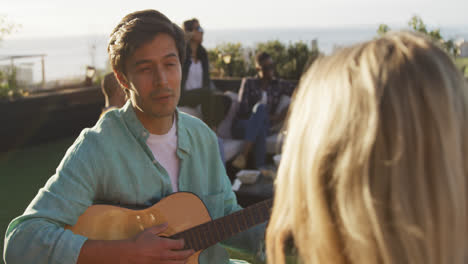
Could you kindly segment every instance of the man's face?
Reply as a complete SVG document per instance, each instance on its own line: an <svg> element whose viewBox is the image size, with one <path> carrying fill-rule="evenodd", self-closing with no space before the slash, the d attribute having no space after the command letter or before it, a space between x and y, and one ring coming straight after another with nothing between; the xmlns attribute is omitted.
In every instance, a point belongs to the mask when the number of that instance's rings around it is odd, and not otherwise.
<svg viewBox="0 0 468 264"><path fill-rule="evenodd" d="M267 58L263 60L262 60L258 66L258 73L260 77L260 78L269 80L273 79L274 75L274 63L272 59L273 58Z"/></svg>
<svg viewBox="0 0 468 264"><path fill-rule="evenodd" d="M169 35L165 33L159 33L150 41L139 47L125 63L127 82L127 87L130 91L130 98L135 109L146 118L150 119L168 117L172 116L178 103L180 95L181 67L179 60L179 55L173 38Z"/></svg>

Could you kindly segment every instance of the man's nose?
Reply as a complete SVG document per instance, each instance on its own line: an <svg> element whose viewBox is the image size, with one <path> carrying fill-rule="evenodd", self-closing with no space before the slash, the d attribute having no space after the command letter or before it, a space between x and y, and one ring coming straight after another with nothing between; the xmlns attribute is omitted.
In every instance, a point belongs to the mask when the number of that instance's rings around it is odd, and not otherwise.
<svg viewBox="0 0 468 264"><path fill-rule="evenodd" d="M167 86L168 83L167 79L167 75L165 71L159 68L156 68L153 73L153 79L154 85L159 86L157 87L164 86L162 87Z"/></svg>

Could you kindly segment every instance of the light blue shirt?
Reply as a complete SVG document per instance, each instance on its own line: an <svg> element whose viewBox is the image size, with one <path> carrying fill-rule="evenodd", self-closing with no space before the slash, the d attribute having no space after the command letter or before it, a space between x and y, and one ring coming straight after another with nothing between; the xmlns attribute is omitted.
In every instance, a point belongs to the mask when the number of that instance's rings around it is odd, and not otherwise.
<svg viewBox="0 0 468 264"><path fill-rule="evenodd" d="M129 100L122 109L110 111L103 116L93 128L85 129L68 150L55 173L41 189L22 215L13 220L8 227L5 238L4 258L6 263L76 263L81 247L87 238L63 229L65 225L74 225L81 214L91 205L97 202L142 206L150 206L173 192L169 175L154 157L146 143L149 133L138 119ZM231 188L231 184L221 160L216 135L200 120L177 111L177 132L178 140L177 155L180 159L180 167L178 187L180 191L189 191L199 196L207 207L211 217L215 219L241 209ZM264 225L239 234L226 243L235 247L248 248L252 251L258 250L259 242L263 239ZM204 250L200 257L200 263L229 263L228 253L218 244Z"/></svg>

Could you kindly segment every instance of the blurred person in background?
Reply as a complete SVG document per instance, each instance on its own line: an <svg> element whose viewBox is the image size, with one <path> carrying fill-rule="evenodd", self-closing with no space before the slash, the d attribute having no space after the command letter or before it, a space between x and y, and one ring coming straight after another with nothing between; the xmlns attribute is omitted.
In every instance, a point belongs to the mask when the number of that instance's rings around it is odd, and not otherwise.
<svg viewBox="0 0 468 264"><path fill-rule="evenodd" d="M105 105L102 114L110 110L120 108L125 105L126 99L126 95L124 91L121 87L113 72L106 74L104 78L101 83L101 90L104 96L105 101Z"/></svg>
<svg viewBox="0 0 468 264"><path fill-rule="evenodd" d="M182 67L181 97L179 104L181 106L195 107L201 104L203 108L209 103L212 90L210 88L211 82L210 77L208 56L206 50L202 45L204 31L199 22L196 18L194 18L183 22L183 27L186 37L186 57Z"/></svg>
<svg viewBox="0 0 468 264"><path fill-rule="evenodd" d="M201 26L198 19L194 18L184 22L183 27L186 37L186 58L183 65L182 72L181 94L179 106L185 106L198 109L196 111L200 110L202 119L216 134L218 126L224 118L231 104L231 98L220 92L215 91L214 86L211 81L210 76L208 55L206 49L202 46L204 30ZM224 153L224 147L222 138L218 137L219 147L223 163L225 162Z"/></svg>
<svg viewBox="0 0 468 264"><path fill-rule="evenodd" d="M288 81L276 78L274 72L274 62L270 54L263 52L256 55L256 65L258 76L251 78L243 78L238 96L239 106L238 112L233 124L232 133L235 138L244 140L244 145L240 154L233 160L232 165L237 168L242 169L248 166L247 160L252 151L254 161L254 167L268 173L266 168L266 138L273 133L272 127L281 127L287 112L290 98L296 85Z"/></svg>

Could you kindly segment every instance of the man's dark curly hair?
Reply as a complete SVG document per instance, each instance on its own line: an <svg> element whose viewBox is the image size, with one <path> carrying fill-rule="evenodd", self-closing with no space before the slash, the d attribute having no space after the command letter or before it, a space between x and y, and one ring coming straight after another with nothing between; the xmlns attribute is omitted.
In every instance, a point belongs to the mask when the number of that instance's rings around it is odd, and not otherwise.
<svg viewBox="0 0 468 264"><path fill-rule="evenodd" d="M272 58L270 54L264 51L259 53L256 56L256 62L258 65L262 65L260 64L267 59Z"/></svg>
<svg viewBox="0 0 468 264"><path fill-rule="evenodd" d="M112 68L126 76L125 61L140 47L144 44L152 40L157 34L162 33L168 34L174 39L181 64L182 66L185 58L185 44L184 33L180 27L171 21L163 14L155 10L143 10L131 13L125 16L111 33L108 45L108 50L110 61Z"/></svg>

